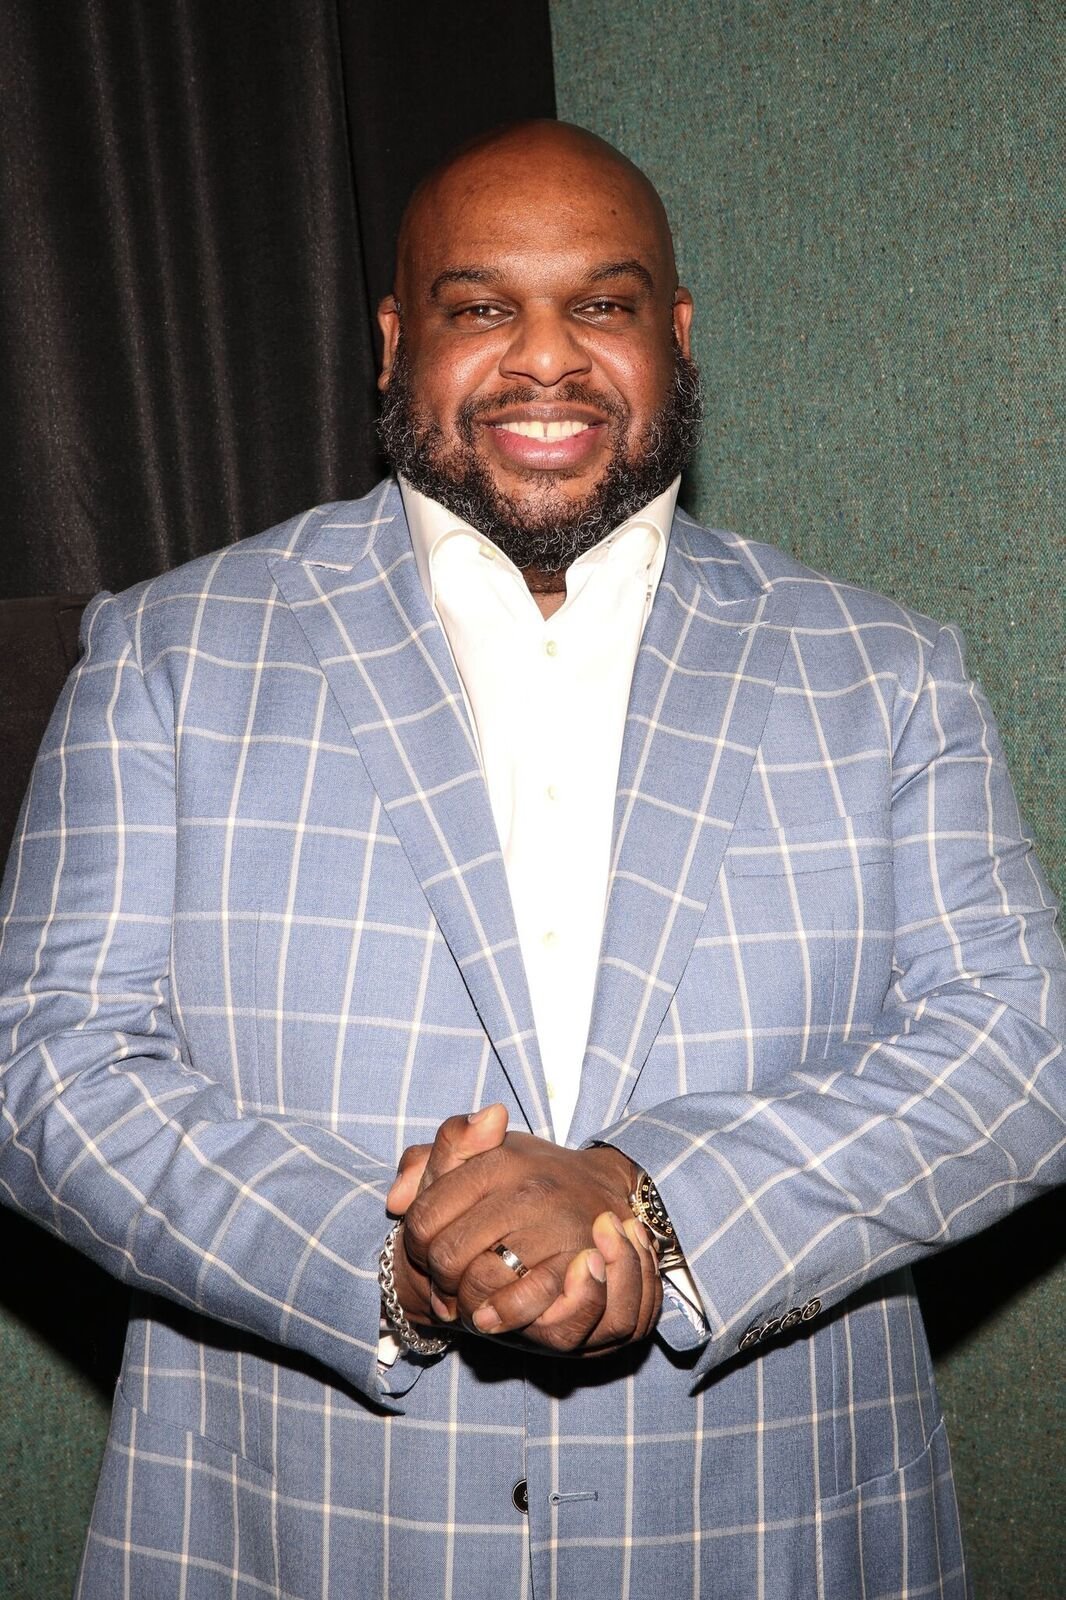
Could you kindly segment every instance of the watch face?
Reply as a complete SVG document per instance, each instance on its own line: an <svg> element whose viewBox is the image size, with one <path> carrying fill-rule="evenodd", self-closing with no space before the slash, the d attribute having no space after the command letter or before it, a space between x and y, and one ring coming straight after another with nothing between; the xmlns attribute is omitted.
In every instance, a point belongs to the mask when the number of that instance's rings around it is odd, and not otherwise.
<svg viewBox="0 0 1066 1600"><path fill-rule="evenodd" d="M645 1214L645 1218L649 1226L661 1235L665 1235L672 1240L674 1233L673 1227L659 1193L650 1176L644 1173L638 1191L638 1197Z"/></svg>

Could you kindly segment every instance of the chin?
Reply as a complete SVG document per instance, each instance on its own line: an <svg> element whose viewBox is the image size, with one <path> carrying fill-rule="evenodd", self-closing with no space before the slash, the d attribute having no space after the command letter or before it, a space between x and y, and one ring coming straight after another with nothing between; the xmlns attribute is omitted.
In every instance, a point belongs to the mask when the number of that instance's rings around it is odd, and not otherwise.
<svg viewBox="0 0 1066 1600"><path fill-rule="evenodd" d="M501 476L492 480L497 493L517 506L526 505L542 507L554 505L570 509L590 499L602 485L603 473L594 479L580 479L553 474L549 477L543 473L535 477L514 478L509 482Z"/></svg>
<svg viewBox="0 0 1066 1600"><path fill-rule="evenodd" d="M604 462L592 469L587 466L570 469L521 468L508 464L502 467L499 463L480 457L481 465L487 477L501 494L517 497L521 492L548 497L555 494L570 501L592 494L600 487L607 473L609 462Z"/></svg>

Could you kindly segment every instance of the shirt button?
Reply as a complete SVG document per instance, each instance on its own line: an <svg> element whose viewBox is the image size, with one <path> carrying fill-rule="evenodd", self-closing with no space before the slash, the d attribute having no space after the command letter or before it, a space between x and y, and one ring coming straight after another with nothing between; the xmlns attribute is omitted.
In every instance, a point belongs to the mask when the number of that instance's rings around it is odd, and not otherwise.
<svg viewBox="0 0 1066 1600"><path fill-rule="evenodd" d="M483 543L479 545L479 552L482 558L491 561L495 559L495 551L493 547Z"/></svg>
<svg viewBox="0 0 1066 1600"><path fill-rule="evenodd" d="M549 639L545 644L545 653L550 657L555 657L558 652L558 645L556 639Z"/></svg>
<svg viewBox="0 0 1066 1600"><path fill-rule="evenodd" d="M547 948L552 948L556 946L558 942L558 934L553 930L547 930L542 937L542 944Z"/></svg>
<svg viewBox="0 0 1066 1600"><path fill-rule="evenodd" d="M550 783L546 789L546 796L549 801L557 801L559 797L559 791L556 785Z"/></svg>

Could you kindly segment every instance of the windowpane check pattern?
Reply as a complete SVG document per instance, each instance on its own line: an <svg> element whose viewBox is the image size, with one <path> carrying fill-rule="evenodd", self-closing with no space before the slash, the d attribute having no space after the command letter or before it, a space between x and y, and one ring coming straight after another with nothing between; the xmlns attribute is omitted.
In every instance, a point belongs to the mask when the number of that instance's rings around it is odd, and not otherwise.
<svg viewBox="0 0 1066 1600"><path fill-rule="evenodd" d="M455 1112L502 1099L515 1125L550 1138L546 1088L498 842L460 685L417 574L395 485L360 502L327 507L89 609L83 657L46 734L5 880L0 956L0 1193L128 1282L135 1293L129 1340L79 1588L80 1600L319 1600L350 1595L700 1597L704 1600L964 1596L965 1581L947 1447L907 1265L988 1222L1063 1175L1062 957L1048 894L1022 832L987 704L965 674L958 635L873 595L824 580L782 554L675 518L662 577L637 660L622 751L604 940L571 1142L611 1139L649 1169L671 1213L708 1317L704 1331L668 1310L649 1346L589 1363L528 1360L490 1340L460 1337L448 1354L379 1370L376 1260L387 1225L383 1203L401 1151Z"/></svg>

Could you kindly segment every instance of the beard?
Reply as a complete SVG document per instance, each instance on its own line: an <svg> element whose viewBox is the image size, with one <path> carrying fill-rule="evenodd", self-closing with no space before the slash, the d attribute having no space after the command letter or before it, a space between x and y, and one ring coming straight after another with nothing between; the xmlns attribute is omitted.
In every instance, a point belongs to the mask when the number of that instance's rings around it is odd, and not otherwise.
<svg viewBox="0 0 1066 1600"><path fill-rule="evenodd" d="M490 399L464 402L456 416L457 445L446 450L441 428L423 417L412 388L409 360L401 337L384 397L378 428L383 448L395 471L416 488L488 538L522 570L532 568L558 574L667 488L692 457L701 434L702 396L698 367L675 345L674 366L667 397L630 449L626 447L630 412L624 403L576 382L563 384L553 396L560 403L590 406L607 417L610 451L604 475L582 500L570 500L557 486L565 472L528 471L531 495L521 499L501 491L475 449L478 417L507 407L542 402L544 393L534 387L512 389Z"/></svg>

